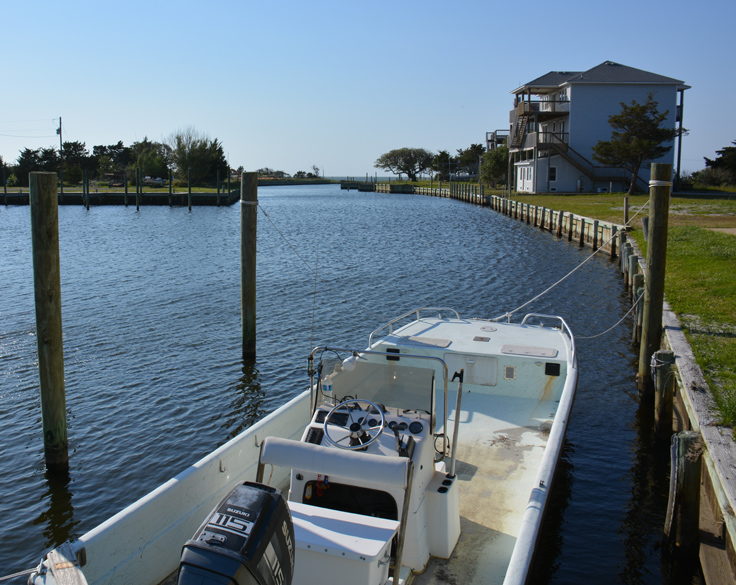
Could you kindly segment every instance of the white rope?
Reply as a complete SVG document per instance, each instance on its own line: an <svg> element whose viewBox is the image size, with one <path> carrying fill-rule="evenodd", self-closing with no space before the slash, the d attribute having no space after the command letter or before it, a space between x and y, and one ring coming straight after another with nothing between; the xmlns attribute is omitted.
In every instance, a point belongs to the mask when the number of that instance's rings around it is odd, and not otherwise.
<svg viewBox="0 0 736 585"><path fill-rule="evenodd" d="M32 569L26 570L11 574L6 576L0 577L0 581L4 581L23 576L28 575L29 575L37 570L35 567L34 569Z"/></svg>
<svg viewBox="0 0 736 585"><path fill-rule="evenodd" d="M604 335L608 333L614 329L622 323L632 312L637 306L643 297L643 293L641 293L634 302L631 307L621 319L620 319L613 325L604 331L595 335L589 336L575 336L575 339L591 339L599 337Z"/></svg>
<svg viewBox="0 0 736 585"><path fill-rule="evenodd" d="M603 249L606 245L610 243L617 234L612 233L611 237L606 241L597 249L574 268L557 281L535 296L513 310L509 312L505 313L494 319L498 321L505 318L510 320L511 316L515 313L519 311L540 298L555 288L564 281L571 276L584 265ZM628 227L631 223L648 205L649 201L643 204L626 223L623 227Z"/></svg>
<svg viewBox="0 0 736 585"><path fill-rule="evenodd" d="M283 240L291 249L294 253L296 257L300 259L311 271L316 272L316 267L312 265L300 255L298 251L291 243L284 234L273 221L267 212L260 204L261 203L256 203L270 223L274 228Z"/></svg>
<svg viewBox="0 0 736 585"><path fill-rule="evenodd" d="M317 300L319 276L318 269L318 263L316 260L314 266L304 259L292 243L287 239L285 235L273 221L265 209L260 204L256 202L266 218L282 239L293 252L295 256L301 260L308 269L314 273L314 279L313 298L310 331L310 344L313 348L315 344L314 337Z"/></svg>
<svg viewBox="0 0 736 585"><path fill-rule="evenodd" d="M674 184L673 183L672 181L660 180L650 180L649 183L649 187L670 187Z"/></svg>

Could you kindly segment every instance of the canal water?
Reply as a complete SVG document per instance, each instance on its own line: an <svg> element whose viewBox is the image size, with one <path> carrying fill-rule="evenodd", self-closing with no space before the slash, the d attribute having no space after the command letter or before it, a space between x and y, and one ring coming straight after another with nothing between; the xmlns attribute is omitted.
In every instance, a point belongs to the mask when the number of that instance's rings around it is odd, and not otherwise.
<svg viewBox="0 0 736 585"><path fill-rule="evenodd" d="M71 460L68 477L48 477L44 470L38 385L29 208L0 206L0 576L34 566L47 548L83 533L185 468L306 387L306 355L315 344L365 347L368 332L397 314L419 306L452 306L465 315L493 317L520 305L579 264L590 252L483 208L451 200L410 195L343 192L336 185L263 188L259 190L257 364L245 369L240 358L239 249L240 208L185 208L61 207L59 211L66 385ZM563 315L578 338L581 379L533 580L543 584L648 584L670 582L660 566L660 543L666 497L667 453L652 452L650 435L640 421L628 322L603 336L584 340L618 321L629 308L615 264L601 256L526 310Z"/></svg>

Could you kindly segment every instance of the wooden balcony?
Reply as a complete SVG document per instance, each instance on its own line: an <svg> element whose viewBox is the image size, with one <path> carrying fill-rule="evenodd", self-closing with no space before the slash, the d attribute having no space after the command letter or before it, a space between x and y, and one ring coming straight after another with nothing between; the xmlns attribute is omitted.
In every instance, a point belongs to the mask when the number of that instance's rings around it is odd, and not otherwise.
<svg viewBox="0 0 736 585"><path fill-rule="evenodd" d="M514 109L514 113L518 116L524 114L533 114L556 115L569 113L570 104L569 100L534 100L530 101L523 101L517 104Z"/></svg>

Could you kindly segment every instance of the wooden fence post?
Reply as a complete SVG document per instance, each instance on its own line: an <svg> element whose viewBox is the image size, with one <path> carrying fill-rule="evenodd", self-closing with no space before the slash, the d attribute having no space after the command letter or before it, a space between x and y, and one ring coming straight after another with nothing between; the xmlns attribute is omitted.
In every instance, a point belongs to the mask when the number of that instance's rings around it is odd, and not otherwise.
<svg viewBox="0 0 736 585"><path fill-rule="evenodd" d="M49 469L66 469L68 465L67 433L62 328L57 185L57 173L31 172L29 176L29 196L31 219L36 322L43 432L46 464Z"/></svg>
<svg viewBox="0 0 736 585"><path fill-rule="evenodd" d="M256 354L256 251L257 209L258 205L257 192L257 172L243 172L241 178L241 309L243 348L243 358L246 362L255 360Z"/></svg>
<svg viewBox="0 0 736 585"><path fill-rule="evenodd" d="M645 292L641 342L639 359L638 376L639 389L646 392L651 390L651 379L649 373L649 361L653 353L660 347L664 293L669 203L671 189L672 165L652 163L651 171L649 213L650 236L647 248Z"/></svg>

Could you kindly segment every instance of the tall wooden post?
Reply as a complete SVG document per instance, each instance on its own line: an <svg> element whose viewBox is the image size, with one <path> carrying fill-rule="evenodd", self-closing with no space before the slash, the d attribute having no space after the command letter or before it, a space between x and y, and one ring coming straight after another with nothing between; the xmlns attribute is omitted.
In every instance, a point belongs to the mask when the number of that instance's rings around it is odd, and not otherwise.
<svg viewBox="0 0 736 585"><path fill-rule="evenodd" d="M188 193L187 197L188 205L188 211L190 211L191 213L192 207L192 198L191 181L191 177L190 170L188 167L187 172Z"/></svg>
<svg viewBox="0 0 736 585"><path fill-rule="evenodd" d="M33 172L29 176L29 194L31 220L36 321L43 431L46 464L48 468L63 469L68 466L67 433L62 332L60 268L58 232L57 173Z"/></svg>
<svg viewBox="0 0 736 585"><path fill-rule="evenodd" d="M640 348L638 372L638 385L640 390L646 392L651 391L651 380L649 372L649 366L651 355L660 348L664 292L669 204L671 189L672 165L652 163L651 170L649 213L650 236L647 248L646 269L646 280L643 313L642 338Z"/></svg>
<svg viewBox="0 0 736 585"><path fill-rule="evenodd" d="M241 304L243 349L243 360L248 361L254 361L256 354L256 250L257 216L257 173L253 172L242 173L241 182Z"/></svg>
<svg viewBox="0 0 736 585"><path fill-rule="evenodd" d="M140 211L140 203L142 190L141 181L142 174L138 167L136 170L136 211Z"/></svg>

